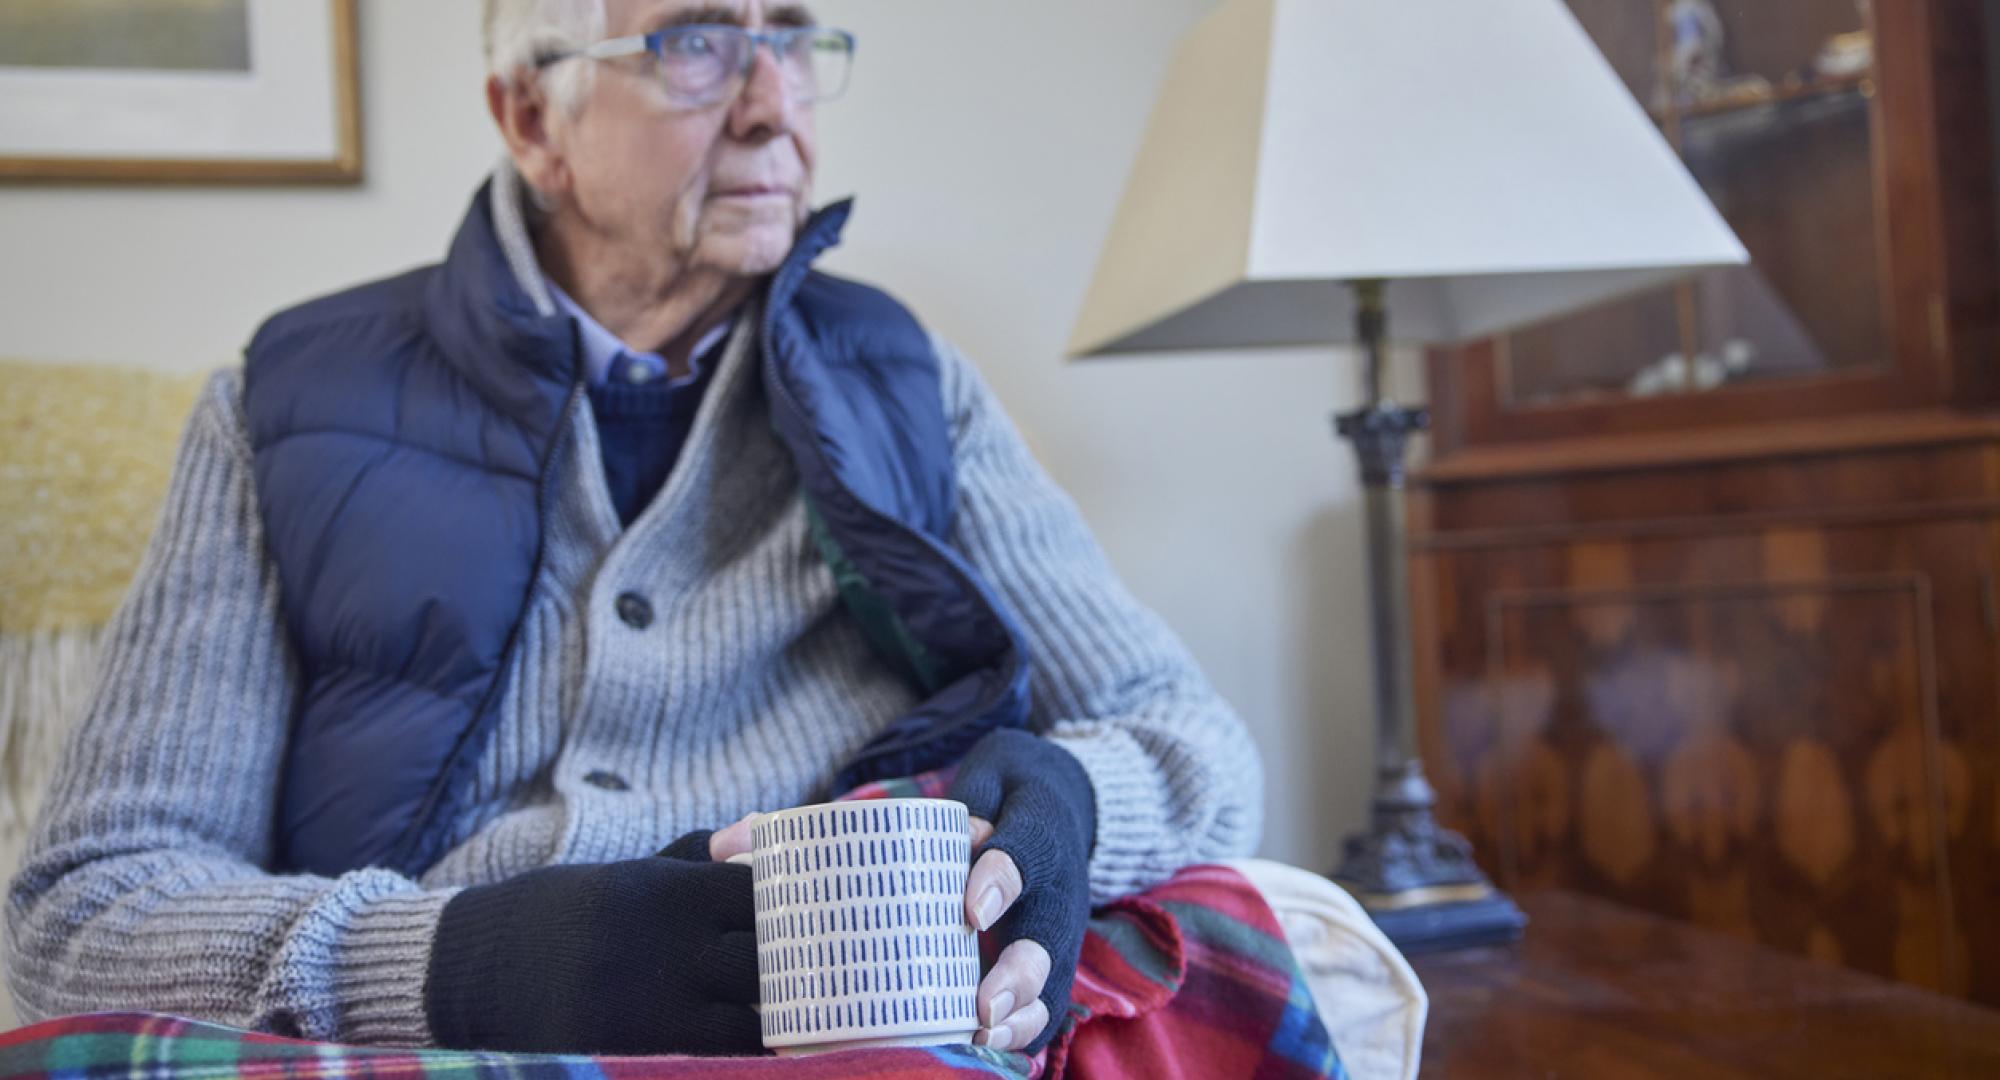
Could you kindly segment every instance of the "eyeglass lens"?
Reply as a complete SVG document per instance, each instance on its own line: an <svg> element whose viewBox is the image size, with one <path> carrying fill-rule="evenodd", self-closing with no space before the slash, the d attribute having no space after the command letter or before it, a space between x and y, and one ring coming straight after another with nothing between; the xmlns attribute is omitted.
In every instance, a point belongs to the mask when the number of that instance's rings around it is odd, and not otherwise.
<svg viewBox="0 0 2000 1080"><path fill-rule="evenodd" d="M679 27L661 34L657 47L660 75L669 96L691 105L708 105L733 95L748 70L753 39L739 27ZM851 49L848 38L836 31L813 28L777 31L768 38L790 95L801 104L834 98L844 89L851 64Z"/></svg>

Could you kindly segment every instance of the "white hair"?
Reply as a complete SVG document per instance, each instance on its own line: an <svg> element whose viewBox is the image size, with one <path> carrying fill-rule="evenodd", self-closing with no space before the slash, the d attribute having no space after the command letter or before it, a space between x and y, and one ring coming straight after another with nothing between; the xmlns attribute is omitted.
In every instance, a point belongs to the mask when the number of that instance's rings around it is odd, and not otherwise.
<svg viewBox="0 0 2000 1080"><path fill-rule="evenodd" d="M606 31L605 0L484 0L484 42L488 73L510 84L535 73L537 60L554 53L585 47L602 38ZM590 63L564 63L552 66L541 74L545 92L562 113L574 113L588 92L594 68Z"/></svg>

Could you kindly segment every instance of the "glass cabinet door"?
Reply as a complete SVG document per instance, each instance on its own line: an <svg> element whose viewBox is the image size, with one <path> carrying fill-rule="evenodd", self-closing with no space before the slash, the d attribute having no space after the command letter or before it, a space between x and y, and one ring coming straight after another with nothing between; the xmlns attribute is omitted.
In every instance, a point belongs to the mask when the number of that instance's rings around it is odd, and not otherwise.
<svg viewBox="0 0 2000 1080"><path fill-rule="evenodd" d="M1880 232L1872 13L1868 0L1565 0L1631 91L1646 107L1751 254L1752 262L1515 332L1500 343L1499 395L1512 407L1561 405L1699 393L1760 380L1851 373L1887 365L1890 358Z"/></svg>

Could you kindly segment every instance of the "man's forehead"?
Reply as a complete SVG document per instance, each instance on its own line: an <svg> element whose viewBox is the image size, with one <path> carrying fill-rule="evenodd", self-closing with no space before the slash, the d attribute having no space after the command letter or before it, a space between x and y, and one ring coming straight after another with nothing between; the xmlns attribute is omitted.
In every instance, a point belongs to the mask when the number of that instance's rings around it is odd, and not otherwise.
<svg viewBox="0 0 2000 1080"><path fill-rule="evenodd" d="M786 0L610 0L607 13L612 36L645 32L673 25L708 24L745 25L759 20L768 25L814 25L815 19L805 4Z"/></svg>

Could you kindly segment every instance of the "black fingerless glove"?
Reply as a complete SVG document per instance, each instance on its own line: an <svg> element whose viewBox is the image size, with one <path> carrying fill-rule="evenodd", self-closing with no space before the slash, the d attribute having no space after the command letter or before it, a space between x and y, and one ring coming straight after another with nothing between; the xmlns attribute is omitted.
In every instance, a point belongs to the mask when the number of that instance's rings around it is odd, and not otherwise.
<svg viewBox="0 0 2000 1080"><path fill-rule="evenodd" d="M674 1053L708 1055L760 1053L757 965L750 867L708 861L708 832L686 835L656 857L605 864L547 867L492 885L468 888L445 905L432 949L425 992L427 1014L435 1040L445 1047L496 1051L633 1055Z"/></svg>
<svg viewBox="0 0 2000 1080"><path fill-rule="evenodd" d="M993 927L1003 946L1024 938L1041 943L1051 958L1051 971L1040 996L1050 1015L1049 1025L1023 1049L1029 1054L1039 1050L1052 1038L1064 1018L1089 914L1088 865L1095 838L1096 816L1093 786L1079 761L1055 743L1025 731L1009 729L986 735L963 759L948 796L966 804L972 814L992 822L996 830L985 848L1007 851L1021 873L1024 886L1020 899Z"/></svg>

